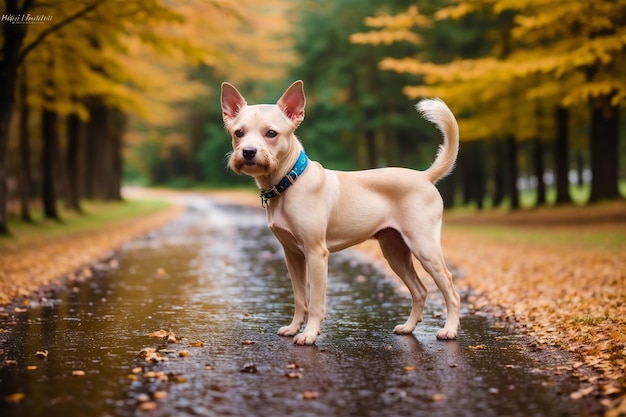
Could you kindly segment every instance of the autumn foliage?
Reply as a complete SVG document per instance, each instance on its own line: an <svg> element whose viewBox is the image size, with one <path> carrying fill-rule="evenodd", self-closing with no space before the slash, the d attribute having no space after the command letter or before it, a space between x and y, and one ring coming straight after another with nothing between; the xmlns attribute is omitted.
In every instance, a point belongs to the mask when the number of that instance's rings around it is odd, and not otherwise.
<svg viewBox="0 0 626 417"><path fill-rule="evenodd" d="M55 207L61 197L78 210L80 197L111 199L119 199L123 137L130 123L138 121L151 126L168 128L172 137L177 137L176 126L181 125L186 114L180 105L207 94L210 87L191 78L191 68L206 67L235 80L254 76L260 80L279 75L290 58L287 38L279 36L287 27L281 17L286 10L279 1L265 2L262 7L252 0L216 2L189 0L174 3L151 0L124 2L109 0L94 0L78 2L24 0L7 0L0 3L1 26L0 86L0 233L7 233L7 203L19 193L21 198L23 219L30 220L29 207L33 182L38 186L40 176L44 178L42 199L46 217L59 217ZM32 163L41 152L44 163L40 166ZM34 141L40 129L43 139L41 145Z"/></svg>
<svg viewBox="0 0 626 417"><path fill-rule="evenodd" d="M590 122L589 141L593 176L590 201L618 197L618 163L619 145L618 110L625 103L626 87L624 51L626 47L626 3L622 0L589 0L572 2L533 0L462 0L423 15L415 5L402 13L391 15L382 13L364 20L370 31L352 34L351 41L356 44L377 45L381 43L409 42L415 45L418 52L414 55L398 58L385 58L380 63L380 69L423 76L423 84L406 86L403 92L411 98L441 96L460 115L461 140L508 139L518 141L536 140L542 142L559 139L563 129L567 129L567 114L556 110L587 108ZM433 57L433 50L425 36L416 35L450 22L461 23L463 19L483 23L492 46L477 57L474 51L442 61ZM568 177L566 160L556 164L556 177ZM567 158L567 148L557 148L557 157ZM567 179L556 185L567 188ZM517 164L511 158L508 164ZM560 195L568 194L566 188Z"/></svg>

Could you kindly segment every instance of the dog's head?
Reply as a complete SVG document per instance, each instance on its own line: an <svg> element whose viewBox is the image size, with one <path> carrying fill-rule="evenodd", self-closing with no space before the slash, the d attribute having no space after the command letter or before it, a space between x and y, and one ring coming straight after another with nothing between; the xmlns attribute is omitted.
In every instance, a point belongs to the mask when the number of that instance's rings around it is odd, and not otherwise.
<svg viewBox="0 0 626 417"><path fill-rule="evenodd" d="M302 81L296 81L288 88L274 105L248 105L243 97L235 87L225 81L222 85L221 96L222 112L226 130L231 136L233 149L229 159L229 166L236 173L243 173L255 177L274 174L287 154L293 151L296 141L294 132L304 118L305 98Z"/></svg>

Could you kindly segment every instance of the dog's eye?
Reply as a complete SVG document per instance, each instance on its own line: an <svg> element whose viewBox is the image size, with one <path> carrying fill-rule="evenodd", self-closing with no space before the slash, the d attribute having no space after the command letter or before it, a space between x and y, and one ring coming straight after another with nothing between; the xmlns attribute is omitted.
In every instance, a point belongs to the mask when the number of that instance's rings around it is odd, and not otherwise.
<svg viewBox="0 0 626 417"><path fill-rule="evenodd" d="M237 138L240 138L244 136L244 134L243 130L239 129L234 132L234 133Z"/></svg>
<svg viewBox="0 0 626 417"><path fill-rule="evenodd" d="M275 130L271 130L271 129L267 131L265 136L269 138L273 138L277 136L278 134Z"/></svg>

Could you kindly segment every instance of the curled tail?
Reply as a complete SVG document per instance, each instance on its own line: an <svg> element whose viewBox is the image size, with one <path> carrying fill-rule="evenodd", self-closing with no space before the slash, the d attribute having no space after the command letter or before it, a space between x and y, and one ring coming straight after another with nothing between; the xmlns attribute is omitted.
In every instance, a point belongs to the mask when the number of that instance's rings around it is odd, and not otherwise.
<svg viewBox="0 0 626 417"><path fill-rule="evenodd" d="M427 99L419 102L416 106L417 111L426 119L435 124L442 133L445 141L440 145L434 162L425 172L432 183L436 182L450 173L454 167L455 162L458 154L459 144L459 129L455 118L453 114L446 104L441 99Z"/></svg>

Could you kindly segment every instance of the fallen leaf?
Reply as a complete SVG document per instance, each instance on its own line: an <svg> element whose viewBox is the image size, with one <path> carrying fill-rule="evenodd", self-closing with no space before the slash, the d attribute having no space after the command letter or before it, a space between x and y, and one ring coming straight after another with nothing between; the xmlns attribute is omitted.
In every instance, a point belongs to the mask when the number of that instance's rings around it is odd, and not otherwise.
<svg viewBox="0 0 626 417"><path fill-rule="evenodd" d="M316 391L304 391L302 394L302 398L306 400L311 400L316 399L319 397L319 393Z"/></svg>
<svg viewBox="0 0 626 417"><path fill-rule="evenodd" d="M592 392L594 391L595 387L591 386L590 387L584 388L581 389L570 394L570 399L575 400L579 400L588 395Z"/></svg>
<svg viewBox="0 0 626 417"><path fill-rule="evenodd" d="M468 346L468 349L473 350L486 350L487 348L487 346L483 344L479 344L481 345L472 345Z"/></svg>
<svg viewBox="0 0 626 417"><path fill-rule="evenodd" d="M158 407L158 403L151 401L147 402L142 402L139 408L141 409L139 410L146 411L152 411L157 409Z"/></svg>
<svg viewBox="0 0 626 417"><path fill-rule="evenodd" d="M12 403L17 403L21 401L25 398L25 394L20 392L16 393L14 393L6 396L5 399L7 402Z"/></svg>
<svg viewBox="0 0 626 417"><path fill-rule="evenodd" d="M168 393L165 391L155 391L153 395L154 399L158 400L167 398L168 397Z"/></svg>
<svg viewBox="0 0 626 417"><path fill-rule="evenodd" d="M299 372L289 372L285 374L286 377L290 379L302 379L303 377L303 375Z"/></svg>
<svg viewBox="0 0 626 417"><path fill-rule="evenodd" d="M202 341L198 340L199 341L193 341L189 342L189 346L194 347L200 347L204 346L204 343Z"/></svg>
<svg viewBox="0 0 626 417"><path fill-rule="evenodd" d="M148 335L151 337L155 337L164 339L169 343L177 343L180 339L180 338L176 336L173 332L164 330L165 329L160 329L159 331L153 332Z"/></svg>
<svg viewBox="0 0 626 417"><path fill-rule="evenodd" d="M142 393L138 395L137 396L137 401L142 402L147 402L150 400L150 396L148 394Z"/></svg>
<svg viewBox="0 0 626 417"><path fill-rule="evenodd" d="M167 336L168 334L169 333L165 330L161 329L161 330L155 332L151 332L149 335L150 337L154 337L163 338Z"/></svg>
<svg viewBox="0 0 626 417"><path fill-rule="evenodd" d="M255 342L251 340L243 340L242 343L242 345L250 345L255 344Z"/></svg>
<svg viewBox="0 0 626 417"><path fill-rule="evenodd" d="M48 350L43 350L41 351L37 351L35 355L37 358L42 359L46 359L48 355Z"/></svg>
<svg viewBox="0 0 626 417"><path fill-rule="evenodd" d="M72 373L72 375L77 376L84 376L86 375L85 371L81 370L73 370Z"/></svg>
<svg viewBox="0 0 626 417"><path fill-rule="evenodd" d="M168 361L169 359L156 349L152 348L145 348L140 351L140 355L143 357L146 362L151 363L155 363L163 361Z"/></svg>
<svg viewBox="0 0 626 417"><path fill-rule="evenodd" d="M177 375L173 375L170 379L174 382L178 383L182 383L186 382L186 378L183 376Z"/></svg>
<svg viewBox="0 0 626 417"><path fill-rule="evenodd" d="M404 365L403 370L407 372L412 372L416 370L416 367L414 366L405 366Z"/></svg>
<svg viewBox="0 0 626 417"><path fill-rule="evenodd" d="M179 357L187 357L189 356L189 352L185 350L179 352Z"/></svg>
<svg viewBox="0 0 626 417"><path fill-rule="evenodd" d="M440 394L435 394L431 397L431 401L434 402L439 402L444 400L445 398L445 396L443 394L439 393Z"/></svg>

